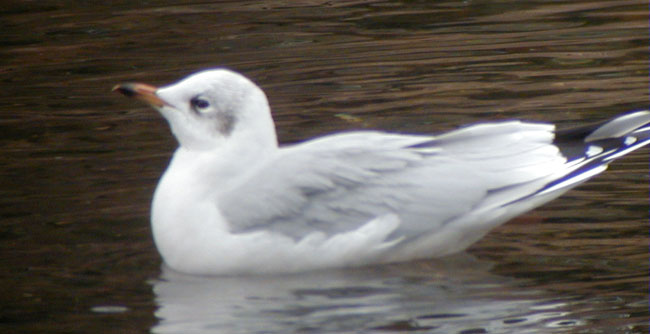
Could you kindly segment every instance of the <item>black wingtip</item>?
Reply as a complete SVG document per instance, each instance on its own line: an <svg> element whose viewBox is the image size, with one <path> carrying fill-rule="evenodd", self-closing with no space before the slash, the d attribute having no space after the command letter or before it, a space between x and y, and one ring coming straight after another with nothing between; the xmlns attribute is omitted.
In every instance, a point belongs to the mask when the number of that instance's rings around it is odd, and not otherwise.
<svg viewBox="0 0 650 334"><path fill-rule="evenodd" d="M595 145L603 148L606 153L628 148L630 141L635 141L634 147L638 148L648 144L650 139L650 111L644 110L621 115L607 121L594 124L556 131L555 135L554 144L560 149L561 153L570 160L590 155L589 153L590 148Z"/></svg>

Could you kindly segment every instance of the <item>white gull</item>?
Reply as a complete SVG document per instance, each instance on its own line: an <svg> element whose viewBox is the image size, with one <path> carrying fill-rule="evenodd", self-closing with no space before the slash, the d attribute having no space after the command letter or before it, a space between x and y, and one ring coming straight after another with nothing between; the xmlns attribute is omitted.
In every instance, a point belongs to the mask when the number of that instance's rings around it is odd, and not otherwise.
<svg viewBox="0 0 650 334"><path fill-rule="evenodd" d="M548 202L604 170L612 160L650 142L650 111L640 111L619 116L601 124L560 131L550 124L509 121L476 124L436 136L395 134L372 131L347 132L327 136L295 145L279 147L267 98L260 88L242 75L226 69L211 69L192 75L177 83L160 88L138 83L119 84L114 90L149 103L166 118L179 145L154 194L151 218L154 240L165 263L173 269L184 273L206 275L252 273L277 273L391 262L442 256L462 251L495 227L520 214Z"/></svg>

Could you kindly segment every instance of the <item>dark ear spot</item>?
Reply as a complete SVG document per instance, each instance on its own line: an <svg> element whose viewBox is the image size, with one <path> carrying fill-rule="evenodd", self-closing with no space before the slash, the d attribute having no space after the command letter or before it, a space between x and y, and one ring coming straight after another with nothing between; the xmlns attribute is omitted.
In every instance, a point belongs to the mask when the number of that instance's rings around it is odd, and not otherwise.
<svg viewBox="0 0 650 334"><path fill-rule="evenodd" d="M231 112L219 112L216 114L217 130L219 132L225 136L229 136L233 129L235 125L236 120L235 115Z"/></svg>

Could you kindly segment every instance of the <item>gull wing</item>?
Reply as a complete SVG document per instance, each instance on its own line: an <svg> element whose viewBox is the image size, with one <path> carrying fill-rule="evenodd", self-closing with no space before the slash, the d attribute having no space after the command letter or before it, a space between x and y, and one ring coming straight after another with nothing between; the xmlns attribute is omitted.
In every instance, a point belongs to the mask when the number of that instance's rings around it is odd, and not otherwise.
<svg viewBox="0 0 650 334"><path fill-rule="evenodd" d="M372 219L388 214L396 214L401 223L392 234L392 238L409 237L433 231L447 223L484 205L498 205L531 195L542 188L545 182L541 182L563 169L566 159L554 144L553 125L509 121L471 126L436 137L389 134L377 132L356 132L330 136L281 149L275 158L257 167L256 171L229 190L218 194L219 210L229 223L232 232L247 232L261 229L274 231L298 239L316 231L330 235L355 230ZM500 190L508 190L505 197Z"/></svg>
<svg viewBox="0 0 650 334"><path fill-rule="evenodd" d="M549 201L606 169L608 163L650 142L650 111L642 111L620 116L602 124L555 132L554 125L511 121L474 125L434 137L391 134L376 132L356 132L330 136L282 149L275 158L263 164L231 190L219 194L219 208L235 233L265 229L299 239L317 231L330 235L355 230L369 221L388 214L397 215L400 224L387 239L410 238L438 231L450 224L458 225L453 231L468 231L479 237L489 229L517 215Z"/></svg>

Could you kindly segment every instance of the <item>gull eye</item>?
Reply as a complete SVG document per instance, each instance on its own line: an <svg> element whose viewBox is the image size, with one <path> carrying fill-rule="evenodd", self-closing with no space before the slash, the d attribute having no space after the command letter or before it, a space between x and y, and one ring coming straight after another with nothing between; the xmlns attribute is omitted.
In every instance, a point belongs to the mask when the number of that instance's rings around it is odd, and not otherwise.
<svg viewBox="0 0 650 334"><path fill-rule="evenodd" d="M209 109L210 105L209 101L204 98L199 97L195 97L190 100L190 102L192 109L198 112L204 112L208 107Z"/></svg>

